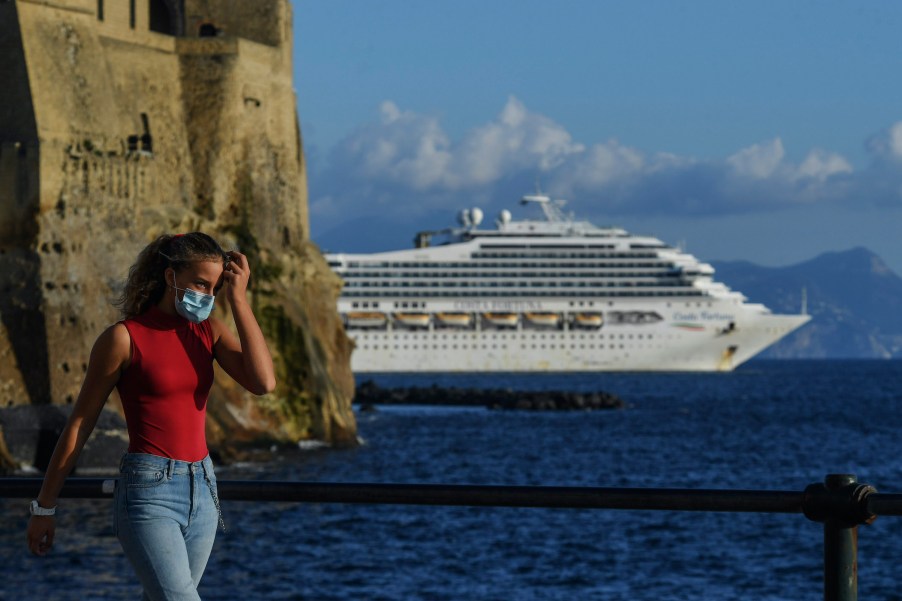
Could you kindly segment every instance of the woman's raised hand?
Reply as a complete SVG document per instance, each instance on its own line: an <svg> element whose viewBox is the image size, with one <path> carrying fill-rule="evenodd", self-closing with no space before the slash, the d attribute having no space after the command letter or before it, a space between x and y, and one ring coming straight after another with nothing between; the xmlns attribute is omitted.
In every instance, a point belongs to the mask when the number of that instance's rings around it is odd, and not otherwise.
<svg viewBox="0 0 902 601"><path fill-rule="evenodd" d="M250 276L249 264L245 255L237 251L230 251L226 254L230 257L230 261L225 267L223 273L223 278L226 285L225 290L228 301L233 304L237 301L244 301L247 288Z"/></svg>

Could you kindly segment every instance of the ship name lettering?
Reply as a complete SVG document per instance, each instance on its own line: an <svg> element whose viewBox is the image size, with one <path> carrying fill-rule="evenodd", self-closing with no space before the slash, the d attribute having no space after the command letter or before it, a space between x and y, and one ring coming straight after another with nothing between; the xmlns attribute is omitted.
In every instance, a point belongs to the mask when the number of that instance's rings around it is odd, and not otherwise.
<svg viewBox="0 0 902 601"><path fill-rule="evenodd" d="M714 312L702 311L701 316L702 320L715 321L721 320L728 321L735 321L735 316L731 314L722 313L718 312Z"/></svg>
<svg viewBox="0 0 902 601"><path fill-rule="evenodd" d="M674 312L673 317L673 321L699 321L699 316L695 313L690 313Z"/></svg>
<svg viewBox="0 0 902 601"><path fill-rule="evenodd" d="M735 316L731 314L716 312L702 311L698 313L694 312L674 312L673 317L673 321L735 321Z"/></svg>

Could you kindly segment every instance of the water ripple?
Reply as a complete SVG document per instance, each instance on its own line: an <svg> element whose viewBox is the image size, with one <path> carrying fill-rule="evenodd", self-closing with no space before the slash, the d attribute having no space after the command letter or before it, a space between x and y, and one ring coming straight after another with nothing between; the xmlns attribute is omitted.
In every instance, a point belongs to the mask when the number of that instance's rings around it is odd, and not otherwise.
<svg viewBox="0 0 902 601"><path fill-rule="evenodd" d="M360 432L368 444L352 450L301 450L265 465L243 465L220 469L220 478L368 482L719 488L799 490L828 473L850 472L888 492L902 491L902 461L897 442L902 426L902 362L754 362L732 374L622 374L438 379L440 384L605 390L617 394L630 405L623 411L583 413L496 412L482 409L419 407L387 408L360 415ZM405 600L504 600L611 599L647 600L721 599L791 600L821 597L821 526L796 515L785 515L224 502L228 533L220 533L200 591L204 599ZM21 500L0 500L0 599L135 599L140 591L111 531L108 501L63 500L54 554L45 560L29 557L23 544L27 510ZM895 581L896 559L902 552L902 519L884 517L861 529L859 548L860 597L902 601ZM402 380L385 378L378 384L430 385L434 379L416 377Z"/></svg>

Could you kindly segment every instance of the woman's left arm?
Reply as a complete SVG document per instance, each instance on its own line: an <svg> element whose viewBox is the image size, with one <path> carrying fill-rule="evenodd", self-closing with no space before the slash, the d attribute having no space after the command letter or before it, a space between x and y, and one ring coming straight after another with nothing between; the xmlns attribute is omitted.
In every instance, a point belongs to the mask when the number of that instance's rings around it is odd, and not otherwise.
<svg viewBox="0 0 902 601"><path fill-rule="evenodd" d="M276 384L272 359L261 330L251 309L246 293L250 272L246 256L236 251L228 253L231 260L223 273L224 283L224 292L230 305L238 334L238 340L221 321L211 317L214 339L214 355L217 361L228 374L250 392L260 395L272 392Z"/></svg>

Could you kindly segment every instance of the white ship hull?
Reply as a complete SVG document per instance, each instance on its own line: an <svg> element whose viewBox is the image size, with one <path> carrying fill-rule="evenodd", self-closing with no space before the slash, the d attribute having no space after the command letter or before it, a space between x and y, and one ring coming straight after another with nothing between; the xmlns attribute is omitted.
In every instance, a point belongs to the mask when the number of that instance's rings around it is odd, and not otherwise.
<svg viewBox="0 0 902 601"><path fill-rule="evenodd" d="M523 319L518 329L452 329L435 327L427 330L390 329L348 332L355 342L351 368L357 373L422 372L580 372L603 371L731 371L809 320L808 315L776 315L760 310L760 305L731 305L725 310L711 308L705 307L675 309L650 305L617 306L613 312L644 315L657 314L663 318L655 323L607 323L599 329L576 328L571 325L558 329L525 327Z"/></svg>

